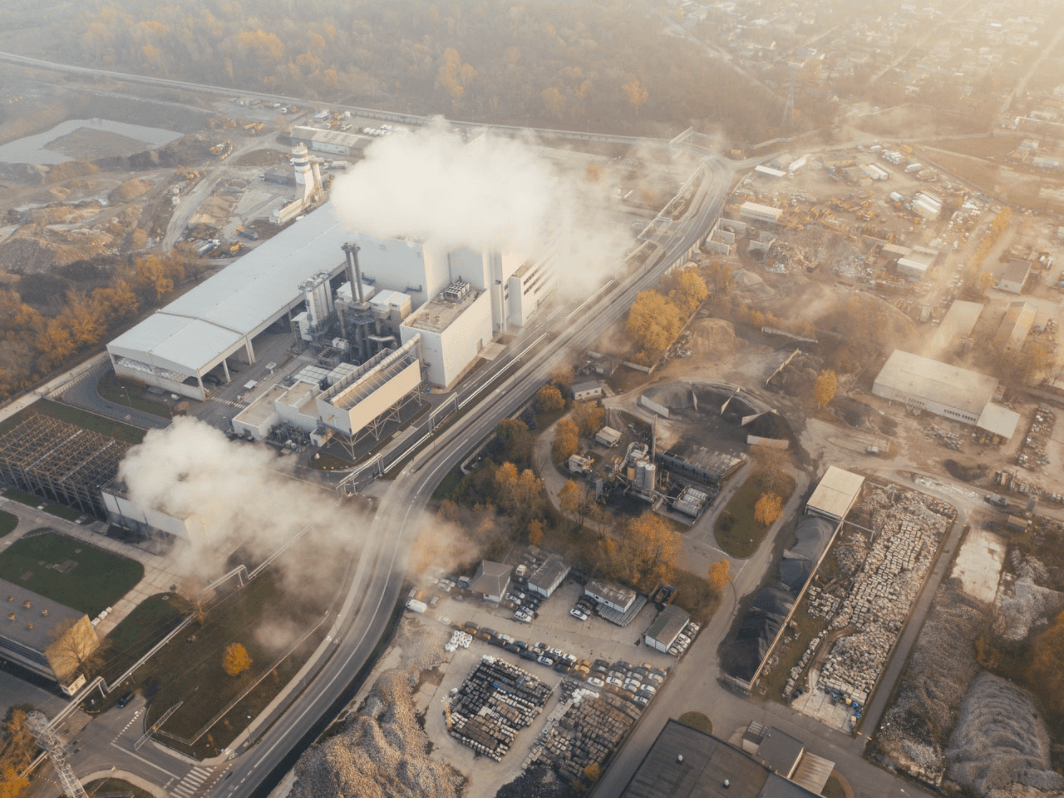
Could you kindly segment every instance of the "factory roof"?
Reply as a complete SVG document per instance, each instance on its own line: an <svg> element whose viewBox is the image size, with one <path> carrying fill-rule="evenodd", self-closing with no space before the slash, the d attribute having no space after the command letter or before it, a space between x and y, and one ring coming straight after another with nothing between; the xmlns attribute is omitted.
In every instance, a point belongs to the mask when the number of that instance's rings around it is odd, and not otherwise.
<svg viewBox="0 0 1064 798"><path fill-rule="evenodd" d="M4 611L4 618L0 618L0 636L43 654L55 640L55 630L60 623L76 621L83 617L85 613L66 606L22 587L16 583L0 580L0 606ZM16 618L8 620L12 612ZM30 607L24 605L28 600Z"/></svg>
<svg viewBox="0 0 1064 798"><path fill-rule="evenodd" d="M757 757L766 767L786 778L790 778L798 764L804 751L804 744L799 740L775 728L769 728L764 735L757 752Z"/></svg>
<svg viewBox="0 0 1064 798"><path fill-rule="evenodd" d="M402 326L412 329L430 332L442 332L461 316L480 296L483 292L472 288L458 303L445 298L446 291L440 293L417 312L406 319Z"/></svg>
<svg viewBox="0 0 1064 798"><path fill-rule="evenodd" d="M864 477L834 466L830 466L807 503L807 510L841 520L853 505L864 481Z"/></svg>
<svg viewBox="0 0 1064 798"><path fill-rule="evenodd" d="M671 719L665 725L621 794L621 798L811 798L815 794L771 772L744 752L706 733Z"/></svg>
<svg viewBox="0 0 1064 798"><path fill-rule="evenodd" d="M1001 276L1000 281L1021 283L1025 281L1032 267L1031 261L1017 260L1011 260L1008 264Z"/></svg>
<svg viewBox="0 0 1064 798"><path fill-rule="evenodd" d="M241 344L244 337L255 335L287 309L301 300L300 284L322 270L337 273L344 267L343 244L355 237L338 218L330 202L261 244L231 264L112 341L107 348L114 354L193 374Z"/></svg>
<svg viewBox="0 0 1064 798"><path fill-rule="evenodd" d="M623 607L629 606L638 594L632 589L595 579L591 579L585 586L585 592L598 597L615 605Z"/></svg>
<svg viewBox="0 0 1064 798"><path fill-rule="evenodd" d="M976 426L981 429L1008 439L1012 437L1020 421L1020 415L1014 411L993 403L987 403L979 417Z"/></svg>
<svg viewBox="0 0 1064 798"><path fill-rule="evenodd" d="M960 300L956 300L952 304L943 318L935 337L935 344L947 345L956 338L965 338L970 335L985 307L980 303Z"/></svg>
<svg viewBox="0 0 1064 798"><path fill-rule="evenodd" d="M667 646L671 645L689 621L690 617L688 613L675 605L667 605L659 614L646 631L645 635Z"/></svg>
<svg viewBox="0 0 1064 798"><path fill-rule="evenodd" d="M781 209L752 202L744 202L740 208L740 212L748 214L762 214L771 216L777 219L783 214Z"/></svg>
<svg viewBox="0 0 1064 798"><path fill-rule="evenodd" d="M290 137L295 141L317 141L352 148L361 148L372 139L371 138L343 131L321 129L307 126L294 126Z"/></svg>
<svg viewBox="0 0 1064 798"><path fill-rule="evenodd" d="M875 385L893 394L902 393L963 411L977 417L992 398L998 383L995 378L896 349L890 356L875 380Z"/></svg>
<svg viewBox="0 0 1064 798"><path fill-rule="evenodd" d="M618 430L608 426L605 426L596 433L596 439L607 442L608 445L613 445L621 439L622 435Z"/></svg>
<svg viewBox="0 0 1064 798"><path fill-rule="evenodd" d="M528 580L529 584L545 589L550 589L556 586L570 571L570 565L558 554L551 554L533 573Z"/></svg>

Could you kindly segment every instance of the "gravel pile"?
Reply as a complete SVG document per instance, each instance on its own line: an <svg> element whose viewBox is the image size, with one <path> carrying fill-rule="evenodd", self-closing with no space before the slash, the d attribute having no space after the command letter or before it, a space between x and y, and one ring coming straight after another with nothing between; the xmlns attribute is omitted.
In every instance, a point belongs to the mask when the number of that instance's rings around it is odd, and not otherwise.
<svg viewBox="0 0 1064 798"><path fill-rule="evenodd" d="M381 674L368 695L360 712L349 721L341 733L309 748L296 765L296 781L289 798L325 798L355 796L362 798L458 798L465 778L448 764L433 760L428 755L430 741L420 725L412 695L422 673L441 664L443 646L449 636L442 629L424 626L416 622L406 622L395 644L402 648L401 667Z"/></svg>
<svg viewBox="0 0 1064 798"><path fill-rule="evenodd" d="M1016 786L1029 788L1025 794L1037 791L1047 796L1060 796L1064 790L1064 777L1053 771L1050 762L1050 747L1045 723L1031 694L1006 680L988 673L982 673L975 679L964 701L947 756L949 760L949 778L963 788L969 788L982 798L1003 798L1017 794Z"/></svg>
<svg viewBox="0 0 1064 798"><path fill-rule="evenodd" d="M1025 576L1014 583L1011 590L1004 589L1000 591L997 606L998 612L995 624L995 631L1006 640L1014 642L1025 639L1034 623L1040 619L1053 616L1064 607L1064 594L1036 585L1029 576Z"/></svg>

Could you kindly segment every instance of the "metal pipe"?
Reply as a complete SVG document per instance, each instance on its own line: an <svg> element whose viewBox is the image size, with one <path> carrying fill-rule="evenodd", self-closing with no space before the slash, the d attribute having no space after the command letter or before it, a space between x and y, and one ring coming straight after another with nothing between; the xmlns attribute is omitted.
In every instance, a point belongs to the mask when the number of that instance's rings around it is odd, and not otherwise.
<svg viewBox="0 0 1064 798"><path fill-rule="evenodd" d="M347 261L347 275L355 296L359 303L363 303L364 299L360 268L357 254L361 248L358 245L350 243L345 243L342 248L346 255Z"/></svg>

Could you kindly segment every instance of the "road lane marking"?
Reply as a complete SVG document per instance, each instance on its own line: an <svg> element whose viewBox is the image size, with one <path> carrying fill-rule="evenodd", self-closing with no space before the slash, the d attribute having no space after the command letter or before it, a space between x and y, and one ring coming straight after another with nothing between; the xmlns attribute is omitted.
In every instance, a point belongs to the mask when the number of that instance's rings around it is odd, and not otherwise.
<svg viewBox="0 0 1064 798"><path fill-rule="evenodd" d="M146 759L131 751L128 751L112 742L111 745L126 755L130 756L146 764L159 770L175 779L181 779L179 775L167 770L153 762Z"/></svg>

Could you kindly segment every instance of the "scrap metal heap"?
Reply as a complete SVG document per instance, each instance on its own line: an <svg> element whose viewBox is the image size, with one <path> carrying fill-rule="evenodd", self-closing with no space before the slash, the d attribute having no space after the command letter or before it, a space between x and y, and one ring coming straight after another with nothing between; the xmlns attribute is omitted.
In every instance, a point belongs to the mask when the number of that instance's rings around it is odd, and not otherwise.
<svg viewBox="0 0 1064 798"><path fill-rule="evenodd" d="M107 518L99 488L117 476L119 464L131 447L128 443L40 414L34 414L0 439L0 482L33 494L47 501L54 501L100 518Z"/></svg>

